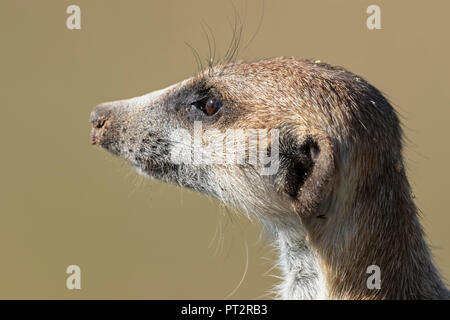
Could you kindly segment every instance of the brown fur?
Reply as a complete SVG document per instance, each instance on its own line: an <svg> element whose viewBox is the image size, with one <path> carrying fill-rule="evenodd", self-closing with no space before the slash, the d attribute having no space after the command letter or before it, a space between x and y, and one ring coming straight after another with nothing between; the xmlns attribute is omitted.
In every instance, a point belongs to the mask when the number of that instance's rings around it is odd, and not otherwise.
<svg viewBox="0 0 450 320"><path fill-rule="evenodd" d="M308 246L317 258L325 278L329 299L425 299L448 298L448 293L434 265L425 240L404 168L402 154L402 133L396 112L378 90L359 77L339 67L292 58L275 58L249 63L235 63L215 67L176 86L159 99L165 101L197 86L210 87L227 108L226 115L211 118L209 125L221 131L231 128L253 128L280 129L282 133L282 152L301 156L286 156L283 174L274 184L276 192L298 218L306 229ZM94 129L94 142L104 146L104 141L120 141L121 137L140 136L142 131L129 132L142 127L132 115L119 121L127 123L127 133L117 130L103 140L104 132L100 134ZM381 290L367 289L367 267L374 264L381 268ZM190 122L177 113L178 120L187 128L191 128ZM120 145L108 143L109 150L122 149ZM145 106L132 111L141 117ZM295 175L295 171L299 166L304 169ZM120 109L117 103L109 108Z"/></svg>

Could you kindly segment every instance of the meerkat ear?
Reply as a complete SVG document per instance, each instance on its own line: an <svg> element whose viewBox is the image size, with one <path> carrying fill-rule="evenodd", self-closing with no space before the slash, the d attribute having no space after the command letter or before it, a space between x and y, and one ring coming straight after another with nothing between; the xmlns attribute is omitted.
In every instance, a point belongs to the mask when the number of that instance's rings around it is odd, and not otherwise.
<svg viewBox="0 0 450 320"><path fill-rule="evenodd" d="M322 215L318 211L320 204L329 196L331 189L331 181L333 178L335 170L333 148L328 138L321 134L311 134L303 135L299 138L295 137L291 132L281 140L281 161L283 168L283 175L282 182L284 190L293 200L294 207L297 213L303 217L308 217L314 215Z"/></svg>

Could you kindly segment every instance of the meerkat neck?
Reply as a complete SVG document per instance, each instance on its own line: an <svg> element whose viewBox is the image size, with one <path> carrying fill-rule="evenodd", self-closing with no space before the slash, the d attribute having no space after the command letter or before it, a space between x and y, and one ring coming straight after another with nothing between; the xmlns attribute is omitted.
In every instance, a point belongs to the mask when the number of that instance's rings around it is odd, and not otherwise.
<svg viewBox="0 0 450 320"><path fill-rule="evenodd" d="M282 231L278 231L277 240L280 255L279 260L279 266L282 273L282 281L278 287L278 294L282 299L291 300L302 300L325 299L327 296L325 280L319 266L318 260L316 256L309 247L305 237L302 232L297 232L300 230L293 230L283 229Z"/></svg>
<svg viewBox="0 0 450 320"><path fill-rule="evenodd" d="M330 217L322 226L310 226L311 246L317 254L320 266L326 280L328 298L333 299L429 299L448 298L448 293L433 263L429 249L424 239L423 231L419 221L417 209L412 199L409 185L402 169L402 173L394 172L392 176L379 176L359 186L346 211Z"/></svg>

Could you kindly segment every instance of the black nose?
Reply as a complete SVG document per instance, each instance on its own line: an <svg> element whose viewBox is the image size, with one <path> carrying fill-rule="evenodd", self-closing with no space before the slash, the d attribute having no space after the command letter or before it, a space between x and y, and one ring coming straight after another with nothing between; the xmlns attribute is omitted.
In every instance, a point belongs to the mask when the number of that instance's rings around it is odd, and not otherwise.
<svg viewBox="0 0 450 320"><path fill-rule="evenodd" d="M107 123L111 120L111 116L113 107L109 104L105 103L106 104L101 104L94 108L90 115L90 121L92 125L91 142L94 144L101 144L107 130Z"/></svg>
<svg viewBox="0 0 450 320"><path fill-rule="evenodd" d="M100 105L99 105L92 111L90 116L90 120L94 129L99 129L103 127L109 118L111 114L111 106L110 106L106 104L102 104Z"/></svg>
<svg viewBox="0 0 450 320"><path fill-rule="evenodd" d="M103 127L105 123L106 120L100 117L99 116L97 113L93 112L91 114L91 121L93 128L94 128L98 129Z"/></svg>

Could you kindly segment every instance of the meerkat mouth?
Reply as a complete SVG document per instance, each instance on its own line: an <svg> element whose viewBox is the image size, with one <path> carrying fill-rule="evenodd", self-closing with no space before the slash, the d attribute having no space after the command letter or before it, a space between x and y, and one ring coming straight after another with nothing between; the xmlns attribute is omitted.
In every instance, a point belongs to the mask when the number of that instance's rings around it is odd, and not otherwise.
<svg viewBox="0 0 450 320"><path fill-rule="evenodd" d="M135 157L125 157L130 163L135 170L140 174L147 177L168 181L170 180L171 173L177 172L178 168L175 164L168 163L157 161L153 159L149 158L143 159L139 157L137 161Z"/></svg>

